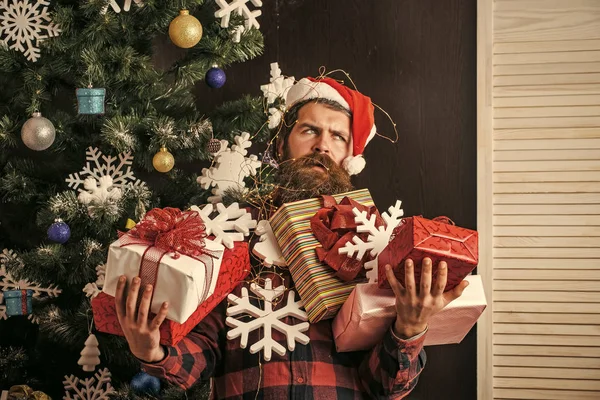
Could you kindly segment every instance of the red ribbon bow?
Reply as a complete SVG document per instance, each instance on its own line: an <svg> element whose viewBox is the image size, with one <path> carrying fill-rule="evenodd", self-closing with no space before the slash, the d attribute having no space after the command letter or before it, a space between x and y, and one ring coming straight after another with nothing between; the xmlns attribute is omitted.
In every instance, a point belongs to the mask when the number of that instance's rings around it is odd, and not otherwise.
<svg viewBox="0 0 600 400"><path fill-rule="evenodd" d="M366 211L369 218L374 214L376 218L375 224L380 227L384 222L375 206L367 207L346 196L338 205L332 196L322 196L324 205L310 220L312 232L323 247L316 248L318 259L337 271L336 276L345 281L354 280L363 270L364 263L370 260L371 256L367 252L360 261L343 254L339 254L339 249L345 246L355 236L360 237L363 241L367 241L368 233L357 233L357 226L352 209L356 208L360 211Z"/></svg>

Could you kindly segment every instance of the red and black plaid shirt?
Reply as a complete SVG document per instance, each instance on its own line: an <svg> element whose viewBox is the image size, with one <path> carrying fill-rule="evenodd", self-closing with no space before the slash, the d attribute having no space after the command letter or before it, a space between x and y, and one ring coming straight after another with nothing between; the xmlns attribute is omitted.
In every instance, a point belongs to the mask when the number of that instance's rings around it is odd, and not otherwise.
<svg viewBox="0 0 600 400"><path fill-rule="evenodd" d="M213 399L255 399L272 400L289 399L314 400L375 398L380 399L404 399L415 386L426 359L423 344L425 335L406 341L396 338L390 328L382 342L369 351L337 353L332 332L332 319L312 324L306 333L311 339L307 345L296 343L295 351L289 351L283 356L273 353L270 361L264 361L260 353L250 354L249 349L240 349L240 339L227 340L226 335L228 328L225 324L227 300L223 302L174 347L168 347L168 356L159 363L143 363L142 367L147 373L161 377L183 388L188 388L197 382L213 378ZM281 284L281 275L285 280L286 288L292 287L291 275L286 271L279 275L269 274L260 278L271 277L275 288ZM287 342L284 334L273 329L271 336L287 349ZM249 334L248 344L256 343L262 336L262 330L255 330ZM284 295L274 308L283 307L288 295ZM300 322L292 317L286 317L285 322L292 325ZM242 284L233 292L240 297ZM260 306L257 299L251 299L252 303Z"/></svg>

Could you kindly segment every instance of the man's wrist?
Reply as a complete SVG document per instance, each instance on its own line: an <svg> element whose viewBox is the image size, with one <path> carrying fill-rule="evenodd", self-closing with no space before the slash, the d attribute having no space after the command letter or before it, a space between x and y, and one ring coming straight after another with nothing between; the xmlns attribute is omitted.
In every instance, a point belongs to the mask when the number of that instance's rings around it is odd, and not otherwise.
<svg viewBox="0 0 600 400"><path fill-rule="evenodd" d="M153 353L146 356L140 357L134 354L139 360L145 363L156 363L161 361L166 357L167 353L162 345L160 345Z"/></svg>
<svg viewBox="0 0 600 400"><path fill-rule="evenodd" d="M393 333L399 338L404 340L409 339L422 333L427 329L427 324L417 325L407 325L403 324L398 320L396 320L393 326Z"/></svg>

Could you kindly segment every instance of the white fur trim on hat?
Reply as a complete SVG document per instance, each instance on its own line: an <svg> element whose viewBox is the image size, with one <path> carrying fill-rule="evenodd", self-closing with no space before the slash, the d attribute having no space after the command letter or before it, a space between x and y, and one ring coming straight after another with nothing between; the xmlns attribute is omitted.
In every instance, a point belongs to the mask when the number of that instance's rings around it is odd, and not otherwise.
<svg viewBox="0 0 600 400"><path fill-rule="evenodd" d="M286 98L286 108L288 109L295 104L301 101L317 98L324 98L336 101L337 102L350 111L349 103L341 96L337 90L325 83L321 82L313 82L306 78L301 79L289 89Z"/></svg>
<svg viewBox="0 0 600 400"><path fill-rule="evenodd" d="M347 171L349 175L357 175L363 170L366 165L366 161L362 155L358 155L356 156L349 156L342 161L342 167Z"/></svg>

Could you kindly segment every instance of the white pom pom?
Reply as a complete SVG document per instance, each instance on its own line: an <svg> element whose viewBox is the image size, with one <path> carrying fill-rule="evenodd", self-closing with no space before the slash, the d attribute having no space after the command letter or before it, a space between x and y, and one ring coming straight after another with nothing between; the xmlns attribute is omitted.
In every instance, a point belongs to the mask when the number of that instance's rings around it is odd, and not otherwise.
<svg viewBox="0 0 600 400"><path fill-rule="evenodd" d="M356 156L350 156L345 159L342 164L343 168L347 171L349 175L357 175L363 170L366 165L366 161L362 155Z"/></svg>

